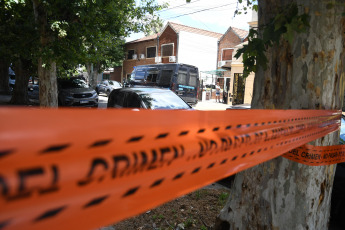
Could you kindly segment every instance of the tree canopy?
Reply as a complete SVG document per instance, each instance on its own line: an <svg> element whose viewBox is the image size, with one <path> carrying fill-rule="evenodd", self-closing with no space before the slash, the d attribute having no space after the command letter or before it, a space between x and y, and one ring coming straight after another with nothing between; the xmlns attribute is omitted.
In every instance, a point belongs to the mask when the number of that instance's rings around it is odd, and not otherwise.
<svg viewBox="0 0 345 230"><path fill-rule="evenodd" d="M158 5L154 0L143 0L139 2L134 0L120 0L116 1L110 0L50 0L46 1L40 0L6 0L0 2L1 22L0 31L4 31L1 41L0 53L5 59L8 65L20 57L31 60L34 67L41 59L39 68L54 69L50 64L56 65L61 74L67 69L74 68L79 64L91 63L97 65L102 69L110 67L122 60L124 55L123 50L124 39L132 33L146 30L151 24L155 24L159 20L155 12L165 6ZM40 77L42 82L46 78ZM38 76L43 72L38 71ZM0 76L1 79L8 76ZM45 97L43 92L41 96Z"/></svg>

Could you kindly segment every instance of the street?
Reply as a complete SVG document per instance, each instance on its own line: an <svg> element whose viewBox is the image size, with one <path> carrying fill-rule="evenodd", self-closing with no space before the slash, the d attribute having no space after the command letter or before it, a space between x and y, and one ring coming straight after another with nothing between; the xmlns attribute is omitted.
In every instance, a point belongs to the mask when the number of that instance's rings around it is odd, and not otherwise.
<svg viewBox="0 0 345 230"><path fill-rule="evenodd" d="M192 107L196 110L226 110L226 108L232 107L229 105L221 103L216 103L214 99L211 100L207 100L202 102L198 102L197 105L196 105ZM99 95L99 101L98 108L102 109L106 109L107 107L107 105L108 97L103 94Z"/></svg>
<svg viewBox="0 0 345 230"><path fill-rule="evenodd" d="M103 95L104 94L100 95L99 96L98 108L102 109L106 109L107 107L107 105L108 97Z"/></svg>

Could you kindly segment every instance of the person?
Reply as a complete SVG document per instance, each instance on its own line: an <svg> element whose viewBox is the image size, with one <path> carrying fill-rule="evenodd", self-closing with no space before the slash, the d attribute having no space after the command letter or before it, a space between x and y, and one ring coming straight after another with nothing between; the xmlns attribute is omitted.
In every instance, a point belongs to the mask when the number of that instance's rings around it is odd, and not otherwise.
<svg viewBox="0 0 345 230"><path fill-rule="evenodd" d="M218 99L218 102L220 102L220 89L219 82L217 82L216 89L216 103Z"/></svg>

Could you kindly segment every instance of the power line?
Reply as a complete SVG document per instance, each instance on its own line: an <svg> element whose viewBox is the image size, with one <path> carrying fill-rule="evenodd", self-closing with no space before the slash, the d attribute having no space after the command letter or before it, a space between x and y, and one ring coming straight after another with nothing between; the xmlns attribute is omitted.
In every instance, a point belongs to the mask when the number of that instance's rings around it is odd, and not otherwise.
<svg viewBox="0 0 345 230"><path fill-rule="evenodd" d="M213 31L205 24L196 16L198 18L198 22L203 24L208 30Z"/></svg>
<svg viewBox="0 0 345 230"><path fill-rule="evenodd" d="M159 13L169 10L183 6L188 5L189 5L196 2L200 1L202 0L198 0L188 3L183 4L170 8L165 9L158 11Z"/></svg>
<svg viewBox="0 0 345 230"><path fill-rule="evenodd" d="M166 20L172 19L184 16L193 14L201 12L210 10L226 6L236 4L234 3L229 3L231 4L227 4L219 6L218 6L211 8L207 8L202 10L196 11L189 13L183 14L168 18Z"/></svg>

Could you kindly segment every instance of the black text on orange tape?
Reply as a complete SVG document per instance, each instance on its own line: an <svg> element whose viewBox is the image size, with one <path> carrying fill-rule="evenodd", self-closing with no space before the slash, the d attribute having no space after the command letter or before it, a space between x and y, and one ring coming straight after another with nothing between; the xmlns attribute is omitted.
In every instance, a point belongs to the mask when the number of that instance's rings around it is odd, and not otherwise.
<svg viewBox="0 0 345 230"><path fill-rule="evenodd" d="M264 110L212 112L196 111L135 111L115 110L101 111L79 110L42 110L2 109L0 112L2 119L7 121L0 129L0 184L1 188L0 211L0 226L4 229L47 229L76 228L91 229L115 222L138 213L215 181L268 160L338 129L340 114L333 111L270 111ZM34 118L29 122L18 119L25 115ZM95 120L90 124L90 117Z"/></svg>

